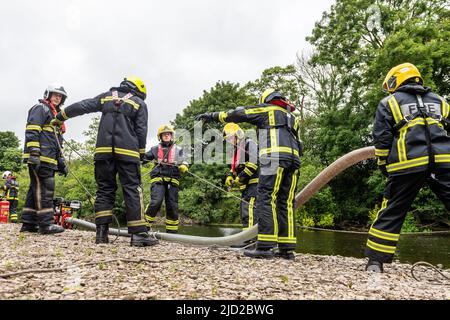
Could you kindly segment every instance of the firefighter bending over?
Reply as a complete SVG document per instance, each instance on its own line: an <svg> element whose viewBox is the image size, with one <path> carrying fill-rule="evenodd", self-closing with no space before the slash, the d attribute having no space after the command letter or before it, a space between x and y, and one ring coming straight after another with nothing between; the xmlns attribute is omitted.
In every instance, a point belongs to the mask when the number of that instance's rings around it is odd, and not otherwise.
<svg viewBox="0 0 450 320"><path fill-rule="evenodd" d="M253 226L256 222L254 215L255 203L257 192L257 185L259 181L258 162L258 145L251 139L245 136L244 132L236 123L229 123L224 126L223 133L224 139L232 146L231 168L225 180L225 185L230 188L236 186L241 190L241 194L240 211L243 230L247 230L248 228Z"/></svg>

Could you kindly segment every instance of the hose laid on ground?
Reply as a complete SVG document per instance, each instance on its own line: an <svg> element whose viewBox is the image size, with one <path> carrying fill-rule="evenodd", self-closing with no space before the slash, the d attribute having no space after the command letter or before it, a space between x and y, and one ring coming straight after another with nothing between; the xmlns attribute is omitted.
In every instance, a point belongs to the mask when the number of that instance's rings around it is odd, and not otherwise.
<svg viewBox="0 0 450 320"><path fill-rule="evenodd" d="M333 178L346 169L359 162L375 157L375 149L374 146L357 149L347 154L338 159L326 168L303 189L295 198L297 209L305 203L318 191L324 186ZM156 232L150 232L153 236L159 239L169 241L201 245L216 245L227 246L244 242L257 237L258 231L257 224L249 229L233 235L222 237L206 237ZM72 218L67 218L67 222L92 230L96 229L95 224L83 220ZM109 234L123 236L129 236L126 230L110 229Z"/></svg>
<svg viewBox="0 0 450 320"><path fill-rule="evenodd" d="M228 236L220 237L204 237L179 234L175 234L156 232L149 232L150 235L158 239L167 241L185 243L197 245L207 245L228 246L241 243L256 237L257 235L257 224L251 228L242 232ZM81 226L90 230L96 230L96 224L75 218L66 218L66 222ZM126 230L121 230L109 228L109 235L130 236Z"/></svg>

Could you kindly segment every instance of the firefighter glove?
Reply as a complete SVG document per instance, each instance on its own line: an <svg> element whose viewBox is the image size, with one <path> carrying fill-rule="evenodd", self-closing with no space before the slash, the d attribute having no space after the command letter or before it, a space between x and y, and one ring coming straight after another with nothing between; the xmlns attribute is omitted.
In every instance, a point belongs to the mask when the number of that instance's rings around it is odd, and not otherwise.
<svg viewBox="0 0 450 320"><path fill-rule="evenodd" d="M62 126L63 122L64 121L62 121L55 117L55 118L51 120L50 125L55 126L53 127L58 127L58 128Z"/></svg>
<svg viewBox="0 0 450 320"><path fill-rule="evenodd" d="M67 177L67 176L69 172L68 168L65 162L64 158L59 158L58 161L58 169L59 175Z"/></svg>
<svg viewBox="0 0 450 320"><path fill-rule="evenodd" d="M188 171L189 170L187 166L188 165L183 164L178 167L181 174L182 172L182 174Z"/></svg>
<svg viewBox="0 0 450 320"><path fill-rule="evenodd" d="M211 113L206 113L198 115L195 118L196 121L202 121L206 123L214 121L213 120L213 118Z"/></svg>
<svg viewBox="0 0 450 320"><path fill-rule="evenodd" d="M31 168L37 172L39 170L40 166L41 163L40 158L38 154L31 154L29 158L28 159L27 163Z"/></svg>
<svg viewBox="0 0 450 320"><path fill-rule="evenodd" d="M227 175L225 182L225 186L230 187L231 187L234 182L234 180L233 176L229 175L228 177Z"/></svg>

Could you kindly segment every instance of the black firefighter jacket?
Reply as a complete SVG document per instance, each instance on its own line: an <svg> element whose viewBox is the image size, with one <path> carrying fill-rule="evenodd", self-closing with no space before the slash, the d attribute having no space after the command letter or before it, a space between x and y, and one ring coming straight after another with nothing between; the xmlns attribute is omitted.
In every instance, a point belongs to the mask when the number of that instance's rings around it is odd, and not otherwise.
<svg viewBox="0 0 450 320"><path fill-rule="evenodd" d="M375 151L380 166L385 166L389 175L399 175L429 170L429 164L433 164L435 169L444 168L450 168L450 138L447 133L447 120L449 113L449 105L443 98L434 93L430 89L417 84L408 84L401 87L393 94L381 100L377 109L373 132Z"/></svg>
<svg viewBox="0 0 450 320"><path fill-rule="evenodd" d="M141 97L134 95L128 95L129 91L127 88L119 87L117 88L111 88L110 91L103 93L92 99L86 99L68 106L56 115L58 119L63 121L67 119L88 113L98 112L102 112L98 132L94 160L106 160L112 158L127 162L139 162L145 151L148 115L147 106Z"/></svg>
<svg viewBox="0 0 450 320"><path fill-rule="evenodd" d="M29 109L25 134L25 141L23 157L25 164L30 156L30 152L35 153L40 155L41 166L48 167L55 170L58 170L58 160L62 157L57 139L62 147L62 138L61 133L58 129L55 136L55 129L49 124L54 118L54 114L48 102L44 100L39 100L39 103Z"/></svg>
<svg viewBox="0 0 450 320"><path fill-rule="evenodd" d="M173 184L179 187L179 181L181 174L178 167L181 165L189 166L185 155L183 149L172 142L168 143L161 142L161 143L151 148L145 155L144 160L147 161L155 161L156 163L150 174L152 183L165 181Z"/></svg>
<svg viewBox="0 0 450 320"><path fill-rule="evenodd" d="M231 122L237 123L246 122L257 126L257 133L259 144L259 164L264 165L269 164L271 160L276 160L294 169L300 167L300 157L302 154L302 148L298 133L298 123L296 118L283 107L270 104L261 104L254 106L239 107L234 110L226 112L214 112L212 115L214 120L224 123Z"/></svg>

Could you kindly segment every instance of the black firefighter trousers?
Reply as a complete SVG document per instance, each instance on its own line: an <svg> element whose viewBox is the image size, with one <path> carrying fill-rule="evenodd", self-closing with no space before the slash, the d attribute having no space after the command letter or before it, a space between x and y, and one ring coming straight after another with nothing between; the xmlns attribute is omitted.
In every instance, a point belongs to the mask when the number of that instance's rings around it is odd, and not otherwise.
<svg viewBox="0 0 450 320"><path fill-rule="evenodd" d="M54 180L55 170L45 166L42 164L36 172L33 166L29 166L30 183L23 210L22 211L21 219L23 223L33 225L39 225L43 226L52 224L54 218L53 199L55 188L55 178Z"/></svg>
<svg viewBox="0 0 450 320"><path fill-rule="evenodd" d="M296 246L296 228L295 205L295 193L299 172L298 168L293 167L288 164L275 166L266 165L268 166L261 165L261 169L257 193L256 207L255 209L258 226L258 230L257 249L270 249L276 246L281 250L294 250Z"/></svg>
<svg viewBox="0 0 450 320"><path fill-rule="evenodd" d="M177 233L179 225L178 198L179 191L179 187L169 182L161 181L157 182L153 182L151 186L151 201L146 211L145 215L148 222L151 226L154 221L157 214L161 207L163 200L165 200L166 210L166 233Z"/></svg>
<svg viewBox="0 0 450 320"><path fill-rule="evenodd" d="M139 163L120 161L116 159L110 159L106 160L99 160L95 161L95 175L97 186L97 190L95 204L95 219L96 225L104 224L108 224L112 222L112 218L115 199L115 194L117 190L117 184L116 177L118 173L122 187L125 205L128 231L131 234L143 232L147 231L144 215L143 196L141 185L140 165Z"/></svg>
<svg viewBox="0 0 450 320"><path fill-rule="evenodd" d="M242 220L243 230L246 230L251 227L255 224L255 217L254 213L256 205L257 186L256 182L252 184L246 185L245 189L242 191L240 204L241 222Z"/></svg>
<svg viewBox="0 0 450 320"><path fill-rule="evenodd" d="M431 189L443 203L448 212L450 209L450 170L441 171L432 174L428 171L407 174L389 177L385 190L382 206L370 229L365 252L366 256L371 259L386 263L391 263L393 259L400 233L403 224L407 213L413 201L420 190L427 183Z"/></svg>

